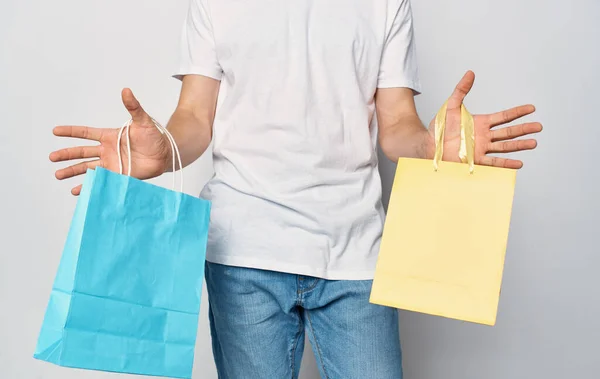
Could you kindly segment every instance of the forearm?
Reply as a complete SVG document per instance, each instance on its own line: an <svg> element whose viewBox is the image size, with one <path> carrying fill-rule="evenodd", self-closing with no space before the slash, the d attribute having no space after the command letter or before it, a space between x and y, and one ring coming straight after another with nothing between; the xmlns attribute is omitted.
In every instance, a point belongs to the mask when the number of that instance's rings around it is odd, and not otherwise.
<svg viewBox="0 0 600 379"><path fill-rule="evenodd" d="M416 114L410 114L394 120L394 123L380 130L379 139L380 145L385 155L391 160L395 162L401 157L429 159L433 158L435 147L433 136L427 128L423 124Z"/></svg>
<svg viewBox="0 0 600 379"><path fill-rule="evenodd" d="M167 128L173 137L176 143L180 153L183 167L185 167L196 160L206 151L210 144L212 136L212 117L209 115L203 115L195 114L193 110L180 107L178 107L167 124ZM169 153L166 171L172 171L172 155Z"/></svg>

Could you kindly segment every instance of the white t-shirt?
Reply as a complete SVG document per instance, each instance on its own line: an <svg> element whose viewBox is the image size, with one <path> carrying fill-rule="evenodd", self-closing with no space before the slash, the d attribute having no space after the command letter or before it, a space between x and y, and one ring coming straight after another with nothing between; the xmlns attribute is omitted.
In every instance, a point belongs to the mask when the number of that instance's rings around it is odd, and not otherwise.
<svg viewBox="0 0 600 379"><path fill-rule="evenodd" d="M325 1L273 0L192 0L183 30L181 64L175 78L194 73L221 80L213 137L214 176L202 191L202 197L212 201L212 207L207 260L216 263L293 273L329 279L363 280L373 278L384 220L376 150L377 128L374 113L374 95L377 88L407 87L420 92L409 0L329 0Z"/></svg>

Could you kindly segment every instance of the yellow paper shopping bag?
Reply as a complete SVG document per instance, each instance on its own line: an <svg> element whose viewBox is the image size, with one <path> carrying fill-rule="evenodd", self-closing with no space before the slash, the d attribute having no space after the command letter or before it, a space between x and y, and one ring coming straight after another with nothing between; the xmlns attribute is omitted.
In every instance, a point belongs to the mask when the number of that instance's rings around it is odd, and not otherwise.
<svg viewBox="0 0 600 379"><path fill-rule="evenodd" d="M473 118L462 105L461 112L461 146L459 154L463 163L441 162L447 105L445 104L436 116L436 154L434 160L416 159L399 159L386 220L370 301L377 304L471 322L494 325L496 320L516 176L516 170L474 165L474 143Z"/></svg>

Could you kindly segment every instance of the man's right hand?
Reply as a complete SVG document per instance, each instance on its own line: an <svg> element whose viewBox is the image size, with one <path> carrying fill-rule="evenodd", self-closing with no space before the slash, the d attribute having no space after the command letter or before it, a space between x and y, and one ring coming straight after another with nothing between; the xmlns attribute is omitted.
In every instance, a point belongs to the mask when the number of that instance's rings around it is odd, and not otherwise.
<svg viewBox="0 0 600 379"><path fill-rule="evenodd" d="M125 131L121 139L121 155L125 174L141 179L147 179L158 176L165 172L171 159L171 148L167 137L158 130L152 119L143 109L138 101L129 89L123 89L122 94L123 103L131 115L133 122L130 127L131 158L127 155ZM52 131L56 136L86 139L96 141L101 144L94 146L83 146L61 149L50 154L50 160L54 162L69 161L77 159L93 159L80 163L74 164L70 166L56 171L56 178L61 180L83 174L88 170L99 166L115 172L119 172L119 160L117 150L117 144L120 128L98 128L83 126L58 126ZM81 184L71 190L73 195L79 195L81 188ZM128 159L132 159L132 173L127 173Z"/></svg>

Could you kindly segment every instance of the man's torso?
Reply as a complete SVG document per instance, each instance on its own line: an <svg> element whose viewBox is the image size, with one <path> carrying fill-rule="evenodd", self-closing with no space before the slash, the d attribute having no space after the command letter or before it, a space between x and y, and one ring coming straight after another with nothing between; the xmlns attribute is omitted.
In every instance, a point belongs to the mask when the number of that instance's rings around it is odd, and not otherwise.
<svg viewBox="0 0 600 379"><path fill-rule="evenodd" d="M372 277L383 223L380 180L377 168L376 133L373 98L377 87L381 55L399 2L364 0L292 1L272 0L244 1L223 0L206 2L214 40L216 56L223 73L214 126L214 176L202 194L213 202L208 258L211 262L304 274L333 279L368 279Z"/></svg>

